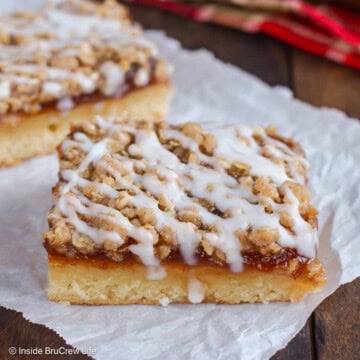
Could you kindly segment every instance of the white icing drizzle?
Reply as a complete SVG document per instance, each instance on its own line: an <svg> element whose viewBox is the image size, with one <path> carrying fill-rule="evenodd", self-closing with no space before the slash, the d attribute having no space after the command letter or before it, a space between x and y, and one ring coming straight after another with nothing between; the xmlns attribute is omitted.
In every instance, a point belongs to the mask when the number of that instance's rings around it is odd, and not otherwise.
<svg viewBox="0 0 360 360"><path fill-rule="evenodd" d="M62 55L79 56L82 44L97 47L107 46L120 51L127 46L137 46L147 50L148 56L157 57L158 51L155 45L145 37L139 26L115 18L103 17L97 14L84 14L67 5L72 2L67 2L66 6L60 5L44 7L31 20L11 15L0 16L0 29L12 35L27 37L32 36L31 41L16 45L8 45L0 44L0 99L5 99L11 96L11 83L39 83L37 72L42 71L42 91L59 100L70 92L63 80L70 79L79 85L82 93L88 94L100 89L106 96L117 95L117 91L124 90L122 86L126 83L126 77L119 64L108 62L104 63L101 68L89 75L78 71L70 71L60 68L38 64L34 59L40 54L50 60L54 51L60 51ZM146 86L150 80L150 71L147 66L143 67L138 64L140 67L136 74L134 81L134 86ZM74 0L75 4L83 4L83 0ZM138 56L146 56L140 52ZM103 75L101 81L99 74ZM106 83L101 87L102 81ZM48 34L52 35L44 39Z"/></svg>
<svg viewBox="0 0 360 360"><path fill-rule="evenodd" d="M120 67L112 62L108 61L103 64L100 69L100 72L104 75L105 79L106 85L105 89L103 90L105 95L110 96L110 95L114 95L120 87L125 81L125 75L123 71L122 71Z"/></svg>
<svg viewBox="0 0 360 360"><path fill-rule="evenodd" d="M318 237L316 231L312 231L311 227L301 216L299 217L297 212L299 201L288 187L284 185L286 196L291 200L292 204L284 207L290 214L293 219L297 219L294 222L293 229L296 233L302 235L301 239L296 245L299 253L311 258L315 257L315 251L314 244L316 248L318 245ZM283 243L283 240L280 236L279 243L283 246L287 246L287 242Z"/></svg>
<svg viewBox="0 0 360 360"><path fill-rule="evenodd" d="M261 135L266 136L265 131L260 128L251 129L250 127L242 125L237 127L237 131L229 131L228 126L221 129L216 129L216 137L223 139L219 144L214 154L224 156L231 161L237 161L249 164L251 164L251 174L257 176L268 176L278 185L289 179L284 169L263 156L259 156L260 147L254 142L251 136L257 132L261 132ZM248 146L237 139L239 134L247 137L251 141L251 146Z"/></svg>
<svg viewBox="0 0 360 360"><path fill-rule="evenodd" d="M167 307L170 303L170 299L167 297L161 297L159 301L159 304L163 306L163 307Z"/></svg>
<svg viewBox="0 0 360 360"><path fill-rule="evenodd" d="M148 273L147 278L150 280L160 280L165 278L167 274L165 268L164 268L160 266L156 267L149 267L148 269Z"/></svg>
<svg viewBox="0 0 360 360"><path fill-rule="evenodd" d="M63 30L59 33L59 37L66 40L74 36L82 38L86 37L91 32L101 32L114 34L114 31L117 32L122 29L121 23L107 18L106 20L94 15L77 14L64 11L60 9L49 9L45 11L45 15L50 23ZM46 24L41 24L40 24L46 28Z"/></svg>
<svg viewBox="0 0 360 360"><path fill-rule="evenodd" d="M5 80L1 81L0 82L0 99L9 97L11 93L10 82L11 81Z"/></svg>
<svg viewBox="0 0 360 360"><path fill-rule="evenodd" d="M68 222L72 224L79 232L87 235L98 245L108 239L123 245L124 240L118 232L95 228L80 219L78 214L99 218L124 228L130 237L136 240L136 244L130 245L129 250L138 256L145 265L149 266L149 278L160 279L164 274L159 266L160 262L154 254L154 234L142 227L133 225L120 211L92 202L78 190L90 184L95 185L99 192L109 198L117 198L119 191L104 183L91 182L81 177L81 173L91 164L104 171L115 179L116 189L131 190L130 204L137 208L147 208L152 210L156 220L154 227L158 232L167 225L174 231L185 263L192 265L196 263L195 252L202 238L206 238L214 247L222 251L226 256L226 260L234 272L239 272L243 268L240 242L235 233L238 229L245 231L250 227L255 230L266 226L279 232L279 246L296 248L299 254L314 258L317 245L317 232L299 214L299 202L290 188L283 182L296 180L301 184L305 183L304 176L296 171L296 166L290 167L291 171L290 178L286 173L282 164L275 163L261 154L265 146L269 152L288 163L299 162L304 166L309 166L303 159L284 144L266 135L264 129L245 126L225 126L203 125L204 131L213 135L217 142L213 157L206 155L200 151L196 142L183 134L180 130L169 128L163 130L165 138L179 140L183 147L191 149L202 163L182 163L177 156L164 147L153 130L137 129L127 124L112 123L97 117L97 126L107 131L107 135L98 142L93 142L83 133L74 133L73 138L65 141L62 146L63 152L72 147L78 147L87 154L77 170L61 170L61 176L65 182L60 188L60 194L56 206ZM240 161L251 166L250 174L254 176L265 176L284 191L291 203L276 203L270 198L254 195L248 187L240 183L227 173L223 161L224 157L231 162ZM107 145L110 140L123 138L127 133L134 137L134 143L128 147L128 151L134 158L110 152ZM202 224L216 228L216 232L200 231L193 223L181 221L175 215L179 212L196 213L201 219ZM223 213L227 212L229 216L222 218L196 202L196 198L209 200ZM293 221L291 232L279 224L279 213L283 211L289 212ZM170 200L174 207L168 211L164 211L159 208L157 199L160 195ZM268 200L274 209L272 213L266 213L259 200ZM253 140L253 134L262 134L265 143L263 147L259 145ZM135 172L134 168L141 168L146 170L144 174ZM248 145L240 141L240 136L246 138ZM128 175L122 176L119 167L125 170ZM212 185L212 190L208 191L208 185Z"/></svg>
<svg viewBox="0 0 360 360"><path fill-rule="evenodd" d="M134 82L136 86L140 87L144 86L149 83L150 77L149 78L149 73L146 69L142 68L140 68L137 72L134 79Z"/></svg>
<svg viewBox="0 0 360 360"><path fill-rule="evenodd" d="M75 104L74 105L74 101L71 99L72 98L67 96L62 98L57 102L57 109L62 112L65 112L73 108Z"/></svg>
<svg viewBox="0 0 360 360"><path fill-rule="evenodd" d="M72 74L73 79L81 86L84 93L89 94L87 93L91 93L95 90L96 86L96 78L97 78L96 74L92 74L94 75L89 77L79 72Z"/></svg>
<svg viewBox="0 0 360 360"><path fill-rule="evenodd" d="M194 278L190 278L188 281L188 298L191 303L201 303L203 300L205 296L205 288L203 284L198 280Z"/></svg>
<svg viewBox="0 0 360 360"><path fill-rule="evenodd" d="M61 84L51 81L48 81L44 83L42 87L44 92L46 92L56 98L62 95L64 90L64 89L61 85Z"/></svg>

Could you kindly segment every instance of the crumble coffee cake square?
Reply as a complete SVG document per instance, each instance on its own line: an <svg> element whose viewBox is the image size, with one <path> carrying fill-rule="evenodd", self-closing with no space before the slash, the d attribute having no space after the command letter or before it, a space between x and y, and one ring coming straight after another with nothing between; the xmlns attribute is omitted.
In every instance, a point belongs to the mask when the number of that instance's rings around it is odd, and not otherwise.
<svg viewBox="0 0 360 360"><path fill-rule="evenodd" d="M0 15L0 166L12 165L26 158L51 152L65 137L69 130L69 122L79 122L99 114L106 117L126 111L129 118L153 121L161 121L166 111L170 90L168 68L159 57L157 46L146 38L140 27L132 21L125 7L113 1L98 3L85 0L70 0L56 4L49 3L37 12L26 12Z"/></svg>
<svg viewBox="0 0 360 360"><path fill-rule="evenodd" d="M44 245L48 251L49 269L48 299L56 301L66 301L76 304L153 304L214 302L235 304L244 302L297 301L309 293L320 290L326 281L322 265L317 257L317 213L311 203L306 185L307 161L299 144L277 134L276 129L238 125L226 126L222 125L187 123L177 126L160 123L123 121L107 121L97 116L93 121L76 125L67 139L59 148L60 165L59 182L53 189L54 205L49 214L49 229L44 235Z"/></svg>

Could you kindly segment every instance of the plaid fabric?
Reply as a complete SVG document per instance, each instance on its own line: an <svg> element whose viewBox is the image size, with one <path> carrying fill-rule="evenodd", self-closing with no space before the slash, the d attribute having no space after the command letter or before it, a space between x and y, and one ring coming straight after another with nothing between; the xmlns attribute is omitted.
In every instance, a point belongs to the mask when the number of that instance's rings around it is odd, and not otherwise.
<svg viewBox="0 0 360 360"><path fill-rule="evenodd" d="M355 68L360 69L360 14L350 12L331 6L315 6L300 0L224 0L210 1L138 0L131 1L157 7L182 16L203 22L209 22L238 29L251 33L262 32L268 34L299 48L312 53Z"/></svg>

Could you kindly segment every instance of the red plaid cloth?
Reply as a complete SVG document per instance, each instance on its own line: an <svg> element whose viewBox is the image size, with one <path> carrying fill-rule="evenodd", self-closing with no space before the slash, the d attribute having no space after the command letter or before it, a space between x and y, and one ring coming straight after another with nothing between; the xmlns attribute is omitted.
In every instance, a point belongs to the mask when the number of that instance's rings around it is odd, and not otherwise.
<svg viewBox="0 0 360 360"><path fill-rule="evenodd" d="M268 34L299 48L349 66L360 69L360 15L331 6L314 6L300 0L220 0L211 2L203 1L143 0L131 0L134 2L157 7L182 16L203 22L210 22L254 33L261 32Z"/></svg>

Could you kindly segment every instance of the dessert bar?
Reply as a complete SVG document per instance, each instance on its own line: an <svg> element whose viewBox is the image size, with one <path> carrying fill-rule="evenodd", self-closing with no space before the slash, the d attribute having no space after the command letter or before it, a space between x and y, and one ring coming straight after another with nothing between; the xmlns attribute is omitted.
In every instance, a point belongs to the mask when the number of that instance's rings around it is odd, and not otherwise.
<svg viewBox="0 0 360 360"><path fill-rule="evenodd" d="M212 302L235 304L244 302L297 301L309 293L319 291L326 282L322 265L317 257L317 213L311 203L306 184L308 164L300 147L294 140L280 136L273 127L265 128L255 126L187 123L177 126L160 123L127 121L122 118L111 122L97 116L94 120L78 124L59 148L60 168L58 184L53 189L54 204L49 214L49 230L44 233L44 245L48 252L49 266L49 282L47 292L49 300L83 304L155 304Z"/></svg>
<svg viewBox="0 0 360 360"><path fill-rule="evenodd" d="M98 3L82 0L69 0L58 4L49 3L37 12L28 12L0 15L0 166L11 165L30 157L51 152L65 137L69 130L69 123L86 120L97 114L108 117L126 111L129 118L153 121L161 121L165 113L170 91L167 65L159 58L157 47L147 39L139 26L132 21L125 7L113 1Z"/></svg>

